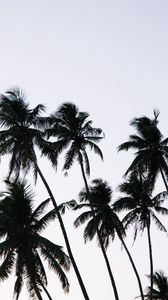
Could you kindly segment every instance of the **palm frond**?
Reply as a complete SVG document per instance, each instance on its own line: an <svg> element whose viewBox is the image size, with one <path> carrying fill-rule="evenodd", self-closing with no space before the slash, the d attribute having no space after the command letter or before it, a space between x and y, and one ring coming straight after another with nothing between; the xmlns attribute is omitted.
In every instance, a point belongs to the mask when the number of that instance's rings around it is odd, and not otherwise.
<svg viewBox="0 0 168 300"><path fill-rule="evenodd" d="M99 217L97 216L96 216L90 220L87 224L84 230L83 239L84 237L84 242L87 242L89 240L91 241L96 235L99 225L101 221Z"/></svg>
<svg viewBox="0 0 168 300"><path fill-rule="evenodd" d="M32 109L29 115L27 122L29 124L36 124L37 122L38 120L39 122L39 117L41 117L41 112L45 112L46 109L44 105L40 104L39 104L33 109Z"/></svg>
<svg viewBox="0 0 168 300"><path fill-rule="evenodd" d="M128 141L130 142L125 142L120 145L119 145L117 149L118 149L118 151L126 150L127 151L132 148L132 149L136 149L137 147L137 142L135 141Z"/></svg>
<svg viewBox="0 0 168 300"><path fill-rule="evenodd" d="M75 147L74 143L73 143L70 148L67 152L65 156L65 162L63 168L63 170L69 170L73 163L75 159L78 155L78 151Z"/></svg>
<svg viewBox="0 0 168 300"><path fill-rule="evenodd" d="M93 149L95 153L99 155L102 160L103 160L103 154L99 147L94 143L88 140L85 140L85 145L89 146L91 150Z"/></svg>
<svg viewBox="0 0 168 300"><path fill-rule="evenodd" d="M85 211L87 212L83 212L80 216L78 216L74 222L74 225L76 228L83 224L89 219L92 217L92 212L90 211Z"/></svg>
<svg viewBox="0 0 168 300"><path fill-rule="evenodd" d="M33 219L34 218L38 218L44 211L47 207L51 201L51 199L49 198L45 200L41 203L40 204L34 211L32 214L31 218Z"/></svg>
<svg viewBox="0 0 168 300"><path fill-rule="evenodd" d="M154 210L158 213L159 213L163 215L168 215L168 209L164 207L156 206L155 205Z"/></svg>
<svg viewBox="0 0 168 300"><path fill-rule="evenodd" d="M23 253L21 249L19 249L17 254L16 261L16 268L15 273L17 278L15 282L14 289L14 295L16 295L16 300L19 298L20 293L23 286L23 282L24 266L24 258Z"/></svg>
<svg viewBox="0 0 168 300"><path fill-rule="evenodd" d="M60 204L58 207L58 208L62 215L63 214L64 214L66 210L66 209L71 210L73 210L76 205L77 204L75 200L71 200Z"/></svg>
<svg viewBox="0 0 168 300"><path fill-rule="evenodd" d="M126 214L126 215L123 219L122 221L125 228L126 229L128 229L129 226L135 223L135 224L137 223L139 218L138 219L138 215L136 211L137 210L131 210L130 212Z"/></svg>
<svg viewBox="0 0 168 300"><path fill-rule="evenodd" d="M158 229L162 231L167 232L167 229L165 227L160 221L157 217L153 212L151 212L151 216L156 225Z"/></svg>
<svg viewBox="0 0 168 300"><path fill-rule="evenodd" d="M62 285L62 287L65 292L69 292L69 282L63 270L60 266L60 265L52 255L53 254L50 254L46 248L41 247L41 252L44 258L46 258L48 262L50 268L54 271L55 271L59 278Z"/></svg>
<svg viewBox="0 0 168 300"><path fill-rule="evenodd" d="M0 280L2 281L8 278L11 273L13 269L14 264L15 256L14 250L10 250L3 261L3 262L0 266Z"/></svg>
<svg viewBox="0 0 168 300"><path fill-rule="evenodd" d="M33 231L34 229L37 234L37 232L39 233L46 228L51 221L55 220L55 219L57 215L56 211L55 210L54 208L53 210L52 210L43 216L40 220L36 221L35 225L33 227Z"/></svg>
<svg viewBox="0 0 168 300"><path fill-rule="evenodd" d="M128 210L133 209L135 208L137 203L135 201L133 198L128 196L129 197L122 197L115 201L113 204L114 211L119 212L124 210Z"/></svg>
<svg viewBox="0 0 168 300"><path fill-rule="evenodd" d="M44 248L55 258L64 269L68 271L70 268L70 260L68 256L63 252L62 247L57 245L53 243L47 239L41 236L38 236L36 240L36 242L39 247L40 251L41 251L42 247L44 250ZM44 257L47 261L47 257L48 256Z"/></svg>

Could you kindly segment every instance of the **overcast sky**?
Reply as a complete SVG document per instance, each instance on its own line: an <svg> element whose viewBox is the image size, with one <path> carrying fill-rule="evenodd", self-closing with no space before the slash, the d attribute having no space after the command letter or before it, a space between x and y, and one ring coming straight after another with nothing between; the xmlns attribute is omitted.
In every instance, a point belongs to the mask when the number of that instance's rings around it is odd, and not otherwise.
<svg viewBox="0 0 168 300"><path fill-rule="evenodd" d="M106 137L100 146L104 154L104 162L94 155L90 155L91 169L91 179L98 177L108 180L114 191L113 200L117 197L117 185L122 181L122 177L132 159L132 155L128 153L117 153L117 146L128 139L128 135L133 132L129 124L131 119L145 114L150 117L154 108L158 108L160 112L160 128L166 137L168 133L168 23L168 0L84 0L46 0L18 0L10 1L0 1L0 92L17 85L24 89L31 107L41 103L47 105L47 113L53 112L62 102L72 101L82 110L89 112L94 125L102 128L105 133ZM100 251L94 242L83 245L82 230L73 229L74 212L64 217L74 253L91 300L114 299L109 280ZM120 300L130 300L139 295L138 286L126 255L121 249L120 243L116 240L108 249L109 258L119 292ZM83 185L79 167L75 165L70 171L66 179L61 171L62 165L61 160L57 174L51 170L50 164L43 159L40 164L48 179L58 203L76 198ZM146 233L138 238L133 247L131 233L126 241L130 248L141 276L144 287L149 283L145 276L149 271L148 251ZM53 298L61 300L83 300L82 294L72 269L69 275L71 287L69 295L65 295L62 290L55 274L50 271L48 288ZM154 269L163 269L168 275L167 243L166 236L162 233L153 230ZM1 283L1 299L11 300L13 291L13 279ZM65 245L56 222L48 230L47 236L57 244ZM39 179L36 189L37 204L48 196ZM4 178L7 172L6 162L2 159L0 171L0 178ZM27 300L26 291L22 292L20 299ZM159 191L165 189L161 183L157 186Z"/></svg>

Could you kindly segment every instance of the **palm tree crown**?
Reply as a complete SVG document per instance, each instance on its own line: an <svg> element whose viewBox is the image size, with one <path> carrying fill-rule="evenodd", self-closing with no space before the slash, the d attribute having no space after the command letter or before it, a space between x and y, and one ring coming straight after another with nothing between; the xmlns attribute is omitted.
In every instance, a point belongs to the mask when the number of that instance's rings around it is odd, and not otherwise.
<svg viewBox="0 0 168 300"><path fill-rule="evenodd" d="M49 157L53 164L56 164L56 154L52 155L50 147L50 143L43 139L43 132L36 128L40 122L41 113L46 109L43 105L39 104L34 109L30 109L28 104L22 91L18 88L14 88L4 94L0 95L0 125L2 129L0 132L0 156L7 154L10 154L11 156L9 167L9 176L14 172L18 178L21 169L28 171L32 166L36 174L37 171L34 165L37 159L34 147L36 145L40 149L42 154L44 154Z"/></svg>
<svg viewBox="0 0 168 300"><path fill-rule="evenodd" d="M153 278L154 285L153 292L153 299L158 300L168 300L168 279L162 271L158 271L160 272L155 272ZM145 299L147 300L151 298L149 296L151 292L150 289L150 285L147 289L147 294L146 292Z"/></svg>
<svg viewBox="0 0 168 300"><path fill-rule="evenodd" d="M149 185L149 181L141 174L134 173L130 175L129 179L120 185L119 188L120 191L126 195L120 198L114 203L114 207L115 211L129 210L123 220L124 225L125 223L125 228L134 223L135 223L135 239L136 237L138 229L143 231L147 226L150 226L152 218L157 227L161 230L166 231L166 229L163 225L158 218L155 213L160 213L164 215L168 215L168 209L161 206L163 202L167 196L167 192L163 192L159 194L152 198L151 191Z"/></svg>
<svg viewBox="0 0 168 300"><path fill-rule="evenodd" d="M137 134L130 135L129 141L121 144L118 148L119 151L122 150L134 149L138 151L135 154L135 158L130 166L126 172L126 175L131 172L139 169L147 172L148 177L150 180L149 184L154 185L157 175L160 171L162 176L167 189L168 189L166 181L164 177L164 173L168 179L168 148L167 146L168 142L168 138L164 139L162 134L157 126L158 122L158 117L159 113L156 111L154 111L154 119L151 119L145 116L143 117L133 119L131 125L137 130Z"/></svg>
<svg viewBox="0 0 168 300"><path fill-rule="evenodd" d="M67 255L63 252L62 247L53 243L41 235L42 230L44 230L50 221L56 217L55 209L45 214L44 212L51 199L44 200L36 209L33 209L33 195L29 185L20 180L14 181L6 181L7 187L7 191L2 193L3 197L0 203L0 238L5 239L0 244L0 256L3 257L3 261L0 267L0 280L4 280L8 278L14 268L15 268L15 272L16 280L14 288L14 293L17 299L18 299L25 279L30 298L36 299L34 298L42 299L40 292L42 288L46 292L47 278L46 273L42 262L41 257L48 262L49 267L56 272L62 284L64 291L69 291L69 283L64 271L70 269L70 261Z"/></svg>
<svg viewBox="0 0 168 300"><path fill-rule="evenodd" d="M107 248L109 244L110 239L114 239L115 235L115 231L119 237L125 236L124 228L121 222L116 214L113 210L111 203L110 205L112 192L111 188L107 182L100 179L96 179L92 181L92 185L89 187L91 199L95 215L94 218L90 209L91 205L90 205L86 189L84 189L80 192L79 197L81 204L76 205L75 210L83 207L90 208L84 212L76 219L74 223L75 227L77 227L85 222L89 220L85 228L84 233L84 241L91 240L97 233L97 228L99 229L99 233L102 239L105 248Z"/></svg>
<svg viewBox="0 0 168 300"><path fill-rule="evenodd" d="M102 159L103 157L102 153L100 149L96 144L103 138L101 129L92 127L92 121L88 120L89 114L86 112L80 112L76 105L72 103L68 102L61 105L59 109L47 120L49 120L50 128L46 130L48 137L56 137L57 140L53 143L53 146L56 150L58 154L69 147L66 153L65 158L65 162L63 168L65 170L69 170L73 163L75 159L85 164L87 174L90 175L90 168L88 156L86 150L87 147L94 150Z"/></svg>

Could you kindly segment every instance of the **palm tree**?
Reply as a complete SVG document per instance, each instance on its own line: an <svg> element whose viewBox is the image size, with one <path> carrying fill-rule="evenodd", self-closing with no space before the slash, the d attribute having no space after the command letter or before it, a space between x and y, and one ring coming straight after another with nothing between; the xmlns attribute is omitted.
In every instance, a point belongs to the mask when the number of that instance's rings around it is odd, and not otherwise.
<svg viewBox="0 0 168 300"><path fill-rule="evenodd" d="M92 200L93 208L94 206L95 217L92 216L92 212L90 209L90 204L86 190L86 189L82 190L79 195L80 204L76 205L74 209L86 208L87 210L82 213L74 222L75 227L77 227L88 221L84 231L84 241L92 240L97 234L96 228L99 228L99 233L103 242L105 248L106 250L109 244L111 238L112 242L115 237L116 232L121 241L126 252L128 256L134 271L137 279L141 295L142 300L144 299L142 286L140 278L133 260L123 238L125 235L125 231L122 223L119 219L117 215L114 211L111 203L112 195L112 190L108 183L100 179L96 179L92 181L92 184L89 189L90 191L90 196Z"/></svg>
<svg viewBox="0 0 168 300"><path fill-rule="evenodd" d="M164 215L168 215L168 209L161 206L164 200L167 195L167 192L163 192L159 194L152 198L151 191L148 179L142 176L142 174L132 173L128 180L123 183L119 186L119 190L123 193L125 193L125 197L120 197L114 204L114 208L117 212L125 210L129 211L123 219L123 223L126 229L131 225L135 223L135 230L134 239L135 241L137 234L138 229L143 232L145 228L147 229L148 243L149 247L150 269L151 288L151 292L150 299L152 300L153 280L153 264L152 249L150 228L152 219L156 225L158 229L166 232L167 231L154 212L160 213Z"/></svg>
<svg viewBox="0 0 168 300"><path fill-rule="evenodd" d="M102 129L98 128L92 127L92 121L88 120L89 114L86 112L81 112L76 105L70 102L68 102L61 105L55 113L51 115L48 119L49 128L45 131L48 138L53 137L57 139L52 145L53 149L57 152L58 155L67 149L65 156L65 162L62 170L68 171L71 167L75 159L79 162L85 186L90 203L93 217L94 217L94 210L92 206L92 201L89 195L90 195L89 187L87 182L86 175L90 176L90 166L89 159L87 153L87 147L91 150L93 149L95 153L99 155L103 160L103 155L100 149L97 144L103 137ZM97 232L102 252L107 268L115 295L116 300L119 300L118 294L115 283L114 279L106 253L101 236L98 231L100 230L97 228Z"/></svg>
<svg viewBox="0 0 168 300"><path fill-rule="evenodd" d="M151 299L160 300L168 300L168 279L162 271L158 271L160 272L155 272L153 276L153 280L154 286L152 293L153 294L153 298ZM147 292L145 296L146 300L150 300L151 289L150 285L147 289Z"/></svg>
<svg viewBox="0 0 168 300"><path fill-rule="evenodd" d="M100 149L97 144L103 137L101 129L92 127L92 121L88 120L89 114L86 112L81 112L75 104L68 102L62 104L57 111L48 118L49 127L46 131L47 137L55 137L56 141L52 144L55 151L59 154L64 150L68 149L65 156L65 162L62 170L68 171L72 165L75 159L79 162L81 169L84 181L86 181L85 171L88 176L90 175L90 168L89 159L87 153L87 148L91 149L103 159L103 155Z"/></svg>
<svg viewBox="0 0 168 300"><path fill-rule="evenodd" d="M38 173L46 188L55 209L65 242L69 256L76 274L82 292L85 299L89 300L89 298L78 268L73 255L62 217L60 213L55 199L48 183L38 165L35 147L37 146L43 155L50 159L53 165L56 166L57 162L57 154L51 146L51 143L44 140L43 137L43 131L39 129L45 127L45 118L41 118L41 114L45 109L43 105L37 105L34 109L30 109L23 93L19 88L14 88L0 96L0 125L2 129L0 132L0 156L7 154L11 155L9 166L9 173L8 178L14 172L17 178L22 170L28 172L32 166L36 177Z"/></svg>
<svg viewBox="0 0 168 300"><path fill-rule="evenodd" d="M29 185L27 185L24 180L6 181L7 191L0 194L3 198L0 202L0 238L4 240L0 244L0 256L3 257L3 261L0 267L0 280L4 280L8 278L13 270L14 268L16 279L14 287L14 291L15 299L18 299L24 282L25 281L29 292L30 298L42 300L41 289L43 289L50 300L53 300L46 288L47 282L47 276L42 262L41 257L48 262L49 267L56 272L65 292L69 292L69 282L64 272L64 268L67 271L70 267L70 259L63 251L61 246L56 245L41 235L42 230L44 230L50 221L54 220L56 216L55 208L52 210L45 214L44 213L46 208L50 201L50 198L44 201L35 209L33 209L34 196Z"/></svg>
<svg viewBox="0 0 168 300"><path fill-rule="evenodd" d="M151 187L153 186L157 177L158 173L160 173L164 182L167 192L168 190L168 186L167 182L168 174L168 145L167 147L168 142L168 138L164 139L162 134L157 126L158 122L158 117L159 113L156 111L154 111L154 119L151 119L145 116L143 117L133 119L133 120L130 124L137 130L137 134L133 134L129 136L129 141L122 143L118 148L119 151L122 150L134 149L138 152L135 152L135 158L130 166L126 172L126 175L139 168L142 170L147 172L147 175L150 180Z"/></svg>

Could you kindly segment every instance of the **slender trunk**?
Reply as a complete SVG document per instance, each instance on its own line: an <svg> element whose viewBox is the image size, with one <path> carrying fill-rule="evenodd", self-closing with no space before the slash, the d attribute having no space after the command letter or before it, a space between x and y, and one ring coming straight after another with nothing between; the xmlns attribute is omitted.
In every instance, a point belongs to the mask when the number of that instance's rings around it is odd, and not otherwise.
<svg viewBox="0 0 168 300"><path fill-rule="evenodd" d="M117 290L115 281L112 272L109 261L107 256L106 251L103 244L102 239L99 232L98 227L97 229L97 233L100 245L103 255L106 265L108 271L112 286L115 297L116 300L119 300L118 292ZM84 182L86 190L90 204L93 217L93 218L95 217L95 213L93 208L92 201L91 201L89 188L85 174L85 173L84 169L83 164L80 153L79 154L79 159L82 175Z"/></svg>
<svg viewBox="0 0 168 300"><path fill-rule="evenodd" d="M39 291L36 290L36 295L39 300L43 300L43 299Z"/></svg>
<svg viewBox="0 0 168 300"><path fill-rule="evenodd" d="M41 285L49 300L53 300L48 291L46 287L41 283Z"/></svg>
<svg viewBox="0 0 168 300"><path fill-rule="evenodd" d="M136 276L138 282L141 298L143 300L144 300L144 298L142 286L140 278L137 270L131 255L122 237L120 235L119 237L120 239L129 258L130 261Z"/></svg>
<svg viewBox="0 0 168 300"><path fill-rule="evenodd" d="M168 186L163 172L162 168L160 168L160 172L164 183L167 191L168 193Z"/></svg>
<svg viewBox="0 0 168 300"><path fill-rule="evenodd" d="M87 300L89 300L89 296L88 295L82 279L76 263L73 255L72 252L67 234L65 228L61 215L58 209L58 207L56 201L48 184L39 167L37 164L36 160L35 162L35 166L38 173L47 190L52 202L57 214L58 220L62 231L67 249L69 256L73 266L75 272L81 289L84 297Z"/></svg>
<svg viewBox="0 0 168 300"><path fill-rule="evenodd" d="M115 297L116 300L119 300L118 292L117 289L113 274L112 273L112 272L108 258L101 238L98 230L97 229L97 233L99 240L99 241L101 248L106 264L106 265L109 275L111 282Z"/></svg>
<svg viewBox="0 0 168 300"><path fill-rule="evenodd" d="M152 250L151 238L150 233L150 225L148 221L147 223L147 233L148 237L149 251L150 267L150 300L152 300L153 296L153 265Z"/></svg>

